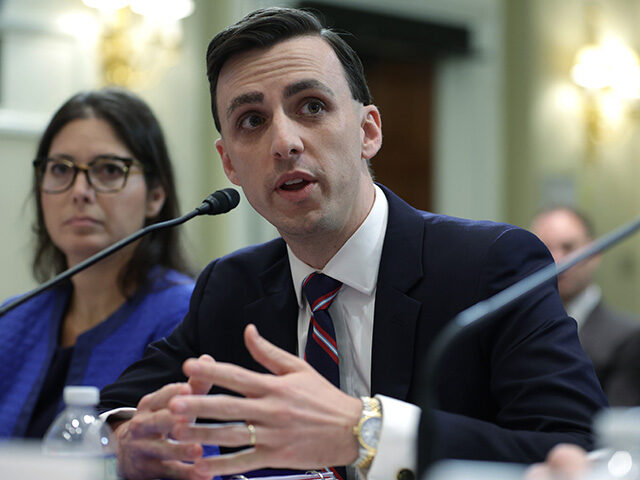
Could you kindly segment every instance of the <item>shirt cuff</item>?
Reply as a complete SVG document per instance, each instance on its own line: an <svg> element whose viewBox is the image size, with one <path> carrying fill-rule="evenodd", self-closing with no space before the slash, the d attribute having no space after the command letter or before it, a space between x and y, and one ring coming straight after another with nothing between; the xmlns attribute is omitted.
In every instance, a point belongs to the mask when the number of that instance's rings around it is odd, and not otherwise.
<svg viewBox="0 0 640 480"><path fill-rule="evenodd" d="M108 423L115 421L129 420L133 417L137 409L132 407L122 407L110 410L109 410L100 414L99 417L103 422Z"/></svg>
<svg viewBox="0 0 640 480"><path fill-rule="evenodd" d="M367 476L367 480L384 480L395 479L399 471L406 469L416 472L417 462L417 441L419 421L421 412L420 408L412 404L381 395L375 397L381 402L382 416L382 425L376 453Z"/></svg>

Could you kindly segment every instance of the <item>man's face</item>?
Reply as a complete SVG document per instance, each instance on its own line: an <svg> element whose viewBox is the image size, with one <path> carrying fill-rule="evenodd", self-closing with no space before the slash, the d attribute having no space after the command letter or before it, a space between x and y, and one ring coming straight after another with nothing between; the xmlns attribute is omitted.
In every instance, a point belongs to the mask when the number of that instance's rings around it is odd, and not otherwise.
<svg viewBox="0 0 640 480"><path fill-rule="evenodd" d="M366 161L376 154L381 144L380 116L375 106L364 106L353 99L340 62L331 47L320 36L302 36L284 41L265 49L254 49L230 58L221 69L217 87L217 105L220 113L221 137L216 143L227 176L233 183L242 187L249 202L259 213L275 226L286 240L321 238L331 235L337 239L351 235L367 215L373 201L373 186Z"/></svg>
<svg viewBox="0 0 640 480"><path fill-rule="evenodd" d="M549 249L556 263L558 263L568 255L590 243L592 240L582 222L571 211L560 209L541 214L535 219L531 229ZM560 296L565 303L571 300L585 289L592 281L592 275L599 262L599 256L586 262L582 262L559 276L558 285Z"/></svg>

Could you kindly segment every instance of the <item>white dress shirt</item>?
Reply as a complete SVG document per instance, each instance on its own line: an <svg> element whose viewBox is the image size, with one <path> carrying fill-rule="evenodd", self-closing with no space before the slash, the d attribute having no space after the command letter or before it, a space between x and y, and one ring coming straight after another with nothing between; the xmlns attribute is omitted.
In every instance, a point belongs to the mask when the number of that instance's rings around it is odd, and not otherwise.
<svg viewBox="0 0 640 480"><path fill-rule="evenodd" d="M578 330L582 327L586 320L600 302L602 294L600 287L594 284L591 284L569 302L567 303L566 308L567 314L571 317L575 319L578 325Z"/></svg>
<svg viewBox="0 0 640 480"><path fill-rule="evenodd" d="M329 309L336 333L340 364L340 384L343 391L354 397L371 396L371 358L376 284L388 217L388 203L384 194L379 187L375 186L375 198L373 207L364 222L327 264L321 272L342 282L343 286ZM383 417L377 452L367 475L368 480L393 480L399 470L406 468L415 470L417 437L420 409L414 405L382 395L377 395L382 407ZM298 326L298 354L303 358L311 315L310 308L302 293L302 284L307 275L317 270L300 261L288 248L292 277L299 307ZM120 408L103 413L101 419L109 417L119 419L131 418L135 408ZM354 479L355 469L348 467L348 476Z"/></svg>
<svg viewBox="0 0 640 480"><path fill-rule="evenodd" d="M373 207L362 224L320 272L343 283L341 290L329 309L334 324L339 355L340 386L343 391L354 397L371 396L371 361L376 284L388 217L388 203L384 194L379 187L375 185L375 198ZM367 475L368 480L388 480L394 478L401 468L416 469L416 442L420 409L413 405L378 394L382 405L383 419L377 454ZM311 315L311 310L302 292L302 283L307 276L316 270L302 261L287 246L293 282L299 307L298 324L298 355L303 358Z"/></svg>

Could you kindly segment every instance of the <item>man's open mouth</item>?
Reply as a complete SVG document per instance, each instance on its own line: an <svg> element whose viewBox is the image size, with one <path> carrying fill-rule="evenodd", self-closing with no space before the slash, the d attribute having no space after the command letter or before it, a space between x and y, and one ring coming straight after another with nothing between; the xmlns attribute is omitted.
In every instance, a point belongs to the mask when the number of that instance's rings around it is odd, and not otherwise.
<svg viewBox="0 0 640 480"><path fill-rule="evenodd" d="M300 179L302 178L298 178L286 182L281 185L280 188L287 191L297 191L302 189L307 186L310 182L306 180Z"/></svg>

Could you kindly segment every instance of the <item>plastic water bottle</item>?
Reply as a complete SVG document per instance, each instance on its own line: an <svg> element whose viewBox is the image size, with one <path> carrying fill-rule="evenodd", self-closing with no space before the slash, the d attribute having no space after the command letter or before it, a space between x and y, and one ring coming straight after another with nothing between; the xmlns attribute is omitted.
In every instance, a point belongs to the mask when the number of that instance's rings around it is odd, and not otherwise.
<svg viewBox="0 0 640 480"><path fill-rule="evenodd" d="M119 478L117 471L115 440L109 426L99 418L95 407L99 401L99 391L96 387L78 386L68 386L64 388L63 397L66 407L56 418L45 434L42 447L44 455L75 458L94 459L102 464L100 469L103 473L101 480L115 480Z"/></svg>

